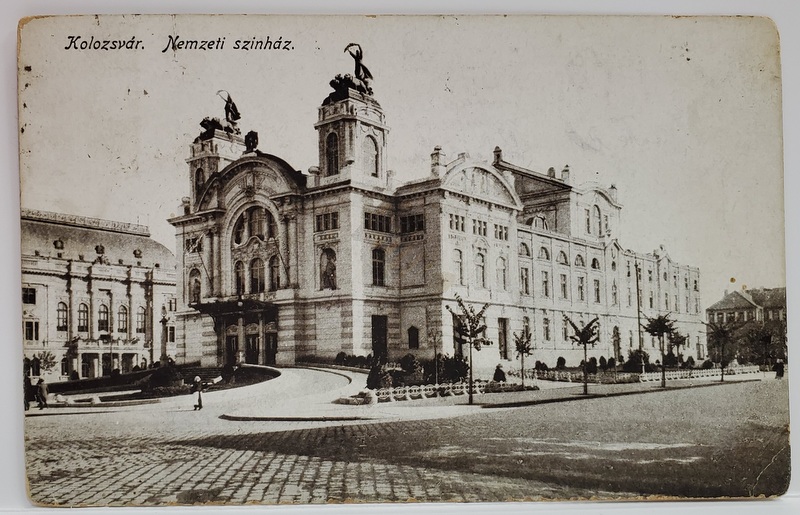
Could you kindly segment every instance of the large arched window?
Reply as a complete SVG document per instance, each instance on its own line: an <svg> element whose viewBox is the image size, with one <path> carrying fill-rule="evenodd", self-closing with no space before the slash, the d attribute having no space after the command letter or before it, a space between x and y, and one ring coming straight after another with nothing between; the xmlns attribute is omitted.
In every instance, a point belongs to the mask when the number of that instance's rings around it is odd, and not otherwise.
<svg viewBox="0 0 800 515"><path fill-rule="evenodd" d="M463 254L461 250L455 249L454 252L454 257L456 266L457 280L459 285L464 285L463 264Z"/></svg>
<svg viewBox="0 0 800 515"><path fill-rule="evenodd" d="M320 258L320 281L321 289L337 289L336 274L336 252L328 247L322 251Z"/></svg>
<svg viewBox="0 0 800 515"><path fill-rule="evenodd" d="M477 284L481 287L485 287L486 283L485 270L485 256L481 253L476 254L476 280Z"/></svg>
<svg viewBox="0 0 800 515"><path fill-rule="evenodd" d="M265 214L263 208L255 207L248 210L249 217L248 220L248 227L249 237L255 236L264 239L265 235Z"/></svg>
<svg viewBox="0 0 800 515"><path fill-rule="evenodd" d="M269 291L275 291L280 289L280 280L279 263L279 259L278 255L273 255L269 261Z"/></svg>
<svg viewBox="0 0 800 515"><path fill-rule="evenodd" d="M502 290L507 290L507 281L506 260L502 257L497 259L496 265L497 269L496 271L498 284Z"/></svg>
<svg viewBox="0 0 800 515"><path fill-rule="evenodd" d="M140 307L137 309L136 324L136 334L142 334L146 332L146 311L144 307Z"/></svg>
<svg viewBox="0 0 800 515"><path fill-rule="evenodd" d="M379 177L379 164L378 147L375 139L371 136L366 136L362 145L362 155L363 169L368 172L372 177Z"/></svg>
<svg viewBox="0 0 800 515"><path fill-rule="evenodd" d="M195 178L194 176L195 184L195 193L196 197L199 197L202 191L202 188L205 182L205 177L204 172L202 168L198 168L195 172Z"/></svg>
<svg viewBox="0 0 800 515"><path fill-rule="evenodd" d="M78 308L78 332L88 332L88 305L81 303Z"/></svg>
<svg viewBox="0 0 800 515"><path fill-rule="evenodd" d="M192 269L189 275L189 281L190 303L199 303L201 298L202 289L201 284L201 274L199 270L195 268L196 269Z"/></svg>
<svg viewBox="0 0 800 515"><path fill-rule="evenodd" d="M59 302L57 308L57 331L68 331L68 309L67 305L63 302Z"/></svg>
<svg viewBox="0 0 800 515"><path fill-rule="evenodd" d="M339 173L339 146L338 137L335 132L331 132L326 139L325 151L326 163L326 176L335 175Z"/></svg>
<svg viewBox="0 0 800 515"><path fill-rule="evenodd" d="M241 261L237 261L234 266L234 289L236 295L241 295L245 293L245 274L244 263Z"/></svg>
<svg viewBox="0 0 800 515"><path fill-rule="evenodd" d="M540 215L533 218L533 226L536 228L541 229L548 230L548 225L547 220L542 216Z"/></svg>
<svg viewBox="0 0 800 515"><path fill-rule="evenodd" d="M233 239L234 243L238 245L242 243L245 237L245 215L241 215L237 221L234 226L233 235Z"/></svg>
<svg viewBox="0 0 800 515"><path fill-rule="evenodd" d="M117 314L118 318L117 329L118 332L126 333L128 330L128 309L124 306L120 306Z"/></svg>
<svg viewBox="0 0 800 515"><path fill-rule="evenodd" d="M250 293L263 293L265 290L264 263L260 258L254 258L250 264Z"/></svg>
<svg viewBox="0 0 800 515"><path fill-rule="evenodd" d="M109 309L105 304L100 304L98 311L98 331L109 331Z"/></svg>
<svg viewBox="0 0 800 515"><path fill-rule="evenodd" d="M592 226L596 228L598 237L603 235L602 226L602 219L600 210L598 206L594 205L592 209Z"/></svg>
<svg viewBox="0 0 800 515"><path fill-rule="evenodd" d="M378 248L372 251L372 263L373 281L373 285L378 286L385 286L385 250Z"/></svg>
<svg viewBox="0 0 800 515"><path fill-rule="evenodd" d="M276 238L278 234L277 233L277 226L276 221L272 214L269 210L265 210L266 215L267 231L267 238Z"/></svg>

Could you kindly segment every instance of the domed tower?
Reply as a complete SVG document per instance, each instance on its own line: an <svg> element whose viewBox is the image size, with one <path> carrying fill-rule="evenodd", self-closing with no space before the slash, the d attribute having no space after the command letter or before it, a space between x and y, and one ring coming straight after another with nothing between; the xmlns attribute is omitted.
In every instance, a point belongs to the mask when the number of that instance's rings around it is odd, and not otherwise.
<svg viewBox="0 0 800 515"><path fill-rule="evenodd" d="M225 128L217 119L205 118L200 124L204 131L192 143L190 157L186 159L189 169L191 199L190 204L192 213L200 209L198 204L211 177L242 156L245 151L245 143L238 130L232 128L230 124Z"/></svg>
<svg viewBox="0 0 800 515"><path fill-rule="evenodd" d="M354 44L346 48L355 59L355 77L350 75L338 75L329 83L334 90L323 102L319 109L319 121L314 125L318 132L319 152L319 185L325 185L347 180L375 187L387 187L389 178L386 170L387 154L387 135L389 131L382 108L374 98L369 82L373 77L361 62L361 48Z"/></svg>

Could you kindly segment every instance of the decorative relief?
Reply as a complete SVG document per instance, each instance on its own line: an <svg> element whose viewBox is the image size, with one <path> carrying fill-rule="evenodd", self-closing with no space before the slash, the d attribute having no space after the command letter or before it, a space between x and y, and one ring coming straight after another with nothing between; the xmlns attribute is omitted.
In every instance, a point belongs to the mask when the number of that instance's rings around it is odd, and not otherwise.
<svg viewBox="0 0 800 515"><path fill-rule="evenodd" d="M377 234L369 232L365 232L365 239L368 240L383 243L388 243L388 244L392 243L392 236L385 235L381 234Z"/></svg>

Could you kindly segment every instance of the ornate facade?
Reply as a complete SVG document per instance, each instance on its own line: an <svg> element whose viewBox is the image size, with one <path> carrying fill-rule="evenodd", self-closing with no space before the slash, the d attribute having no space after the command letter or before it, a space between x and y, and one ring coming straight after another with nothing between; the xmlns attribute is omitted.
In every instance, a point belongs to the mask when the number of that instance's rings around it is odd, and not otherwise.
<svg viewBox="0 0 800 515"><path fill-rule="evenodd" d="M331 81L335 90L318 109L318 163L305 175L278 157L260 152L229 127L204 131L191 145L188 162L191 196L183 199L183 215L169 220L176 227L178 270L178 324L187 337L177 350L178 359L212 365L240 362L289 364L306 355L334 357L337 353L386 355L392 360L410 352L426 358L439 351L452 355L464 352L454 332L454 321L448 311L457 293L469 302L491 304L486 314L487 336L495 344L475 354L476 368L493 368L498 362L515 360L513 335L527 325L533 334L536 348L533 358L553 366L560 355L573 367L582 359L582 352L569 341L564 316L577 322L600 318L601 339L590 355L619 358L640 345L638 297L643 317L669 312L683 334L687 334L699 358L704 354L705 338L699 302L699 269L674 262L662 247L651 253L638 253L623 247L617 239L621 208L615 186L572 185L569 168L541 173L507 163L498 147L491 162L477 161L464 153L449 161L439 146L431 154L430 168L423 179L401 183L388 168L388 130L382 108L362 81L348 76ZM655 341L645 335L640 344L653 354Z"/></svg>
<svg viewBox="0 0 800 515"><path fill-rule="evenodd" d="M171 311L176 309L174 256L167 248L149 238L148 228L143 226L64 214L22 209L21 216L23 347L31 375L44 377L48 381L97 377L110 374L114 368L126 373L136 367L148 366L164 354L172 355L177 337ZM48 367L49 356L54 360L54 367Z"/></svg>

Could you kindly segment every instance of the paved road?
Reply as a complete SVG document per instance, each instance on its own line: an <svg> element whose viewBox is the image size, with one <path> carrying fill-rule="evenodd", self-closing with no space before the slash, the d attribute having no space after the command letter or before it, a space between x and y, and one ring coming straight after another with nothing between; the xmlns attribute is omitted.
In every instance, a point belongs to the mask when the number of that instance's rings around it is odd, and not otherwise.
<svg viewBox="0 0 800 515"><path fill-rule="evenodd" d="M639 489L636 482L606 482L589 464L603 463L600 474L614 475L605 466L627 466L637 474L661 473L663 463L677 475L698 468L698 460L712 462L718 447L697 450L694 446L710 437L703 425L687 427L686 415L699 409L711 390L721 390L728 399L753 398L740 409L746 410L776 396L783 401L784 385L764 382L637 396L646 407L635 421L641 427L625 428L622 408L634 397L589 400L508 410L485 410L481 413L442 420L414 420L384 423L264 422L232 422L217 418L224 412L261 403L265 405L304 401L296 396L297 384L312 384L314 389L335 397L337 390L347 388L347 379L323 372L290 370L280 382L207 395L205 410L193 412L188 396L163 403L107 412L34 416L26 418L26 438L30 494L35 503L63 506L160 505L167 503L315 503L353 500L361 502L410 501L497 501L535 498L626 497L653 491ZM647 424L647 419L663 424L663 417L649 415L647 410L665 403L663 396L680 396L680 404L666 403L682 415L677 441L674 433ZM757 443L781 458L781 412L762 422L767 440ZM753 467L763 469L771 456L759 456ZM589 474L581 475L581 467L569 466L584 459ZM729 421L727 411L711 422ZM720 436L712 445L728 445Z"/></svg>

